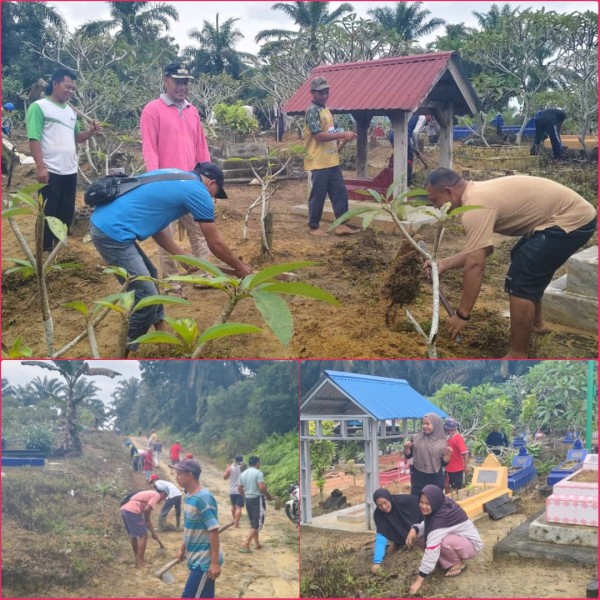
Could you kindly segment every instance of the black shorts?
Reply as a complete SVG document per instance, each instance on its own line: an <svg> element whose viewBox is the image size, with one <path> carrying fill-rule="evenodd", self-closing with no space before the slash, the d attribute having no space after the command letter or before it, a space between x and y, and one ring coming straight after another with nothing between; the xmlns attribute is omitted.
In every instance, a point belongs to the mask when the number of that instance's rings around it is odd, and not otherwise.
<svg viewBox="0 0 600 600"><path fill-rule="evenodd" d="M505 291L511 295L535 302L540 301L556 270L561 266L592 237L597 225L597 216L589 223L569 233L556 226L540 231L535 232L531 235L520 239L511 251L511 262L505 280Z"/></svg>
<svg viewBox="0 0 600 600"><path fill-rule="evenodd" d="M243 507L244 505L244 498L240 495L242 494L230 494L230 498L231 504L232 506Z"/></svg>
<svg viewBox="0 0 600 600"><path fill-rule="evenodd" d="M456 472L446 472L449 482L451 488L455 490L460 490L463 486L463 471Z"/></svg>
<svg viewBox="0 0 600 600"><path fill-rule="evenodd" d="M261 530L264 523L265 517L266 502L264 496L260 496L252 498L246 498L246 508L251 528L257 530Z"/></svg>

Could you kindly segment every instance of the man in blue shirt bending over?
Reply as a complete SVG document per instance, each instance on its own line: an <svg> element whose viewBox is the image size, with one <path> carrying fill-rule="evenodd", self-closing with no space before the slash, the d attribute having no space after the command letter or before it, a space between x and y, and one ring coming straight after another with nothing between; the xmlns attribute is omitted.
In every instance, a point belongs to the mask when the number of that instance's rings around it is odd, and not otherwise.
<svg viewBox="0 0 600 600"><path fill-rule="evenodd" d="M186 255L185 251L170 236L164 235L163 229L184 214L191 213L201 230L212 253L218 258L233 268L236 276L242 278L251 273L252 269L235 256L221 236L214 222L214 198L228 198L223 189L224 177L222 170L212 162L197 163L194 172L198 179L154 181L133 189L109 203L97 206L91 218L90 233L94 246L108 265L124 268L131 276L150 276L157 279L158 271L137 243L151 237L171 255ZM146 333L152 325L158 330L166 330L163 305L147 306L133 313L129 321L128 340L131 341ZM136 305L143 297L159 294L154 281L134 281L129 286L135 293ZM150 172L139 176L140 181L146 176L164 173L188 173L174 169L164 169ZM193 267L182 265L189 272L195 271ZM135 350L137 346L129 344L127 350Z"/></svg>

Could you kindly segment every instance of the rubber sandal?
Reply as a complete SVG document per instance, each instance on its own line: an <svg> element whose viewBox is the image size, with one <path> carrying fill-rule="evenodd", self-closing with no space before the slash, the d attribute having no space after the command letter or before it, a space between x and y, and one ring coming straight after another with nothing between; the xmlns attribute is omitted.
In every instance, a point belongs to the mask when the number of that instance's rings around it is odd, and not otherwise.
<svg viewBox="0 0 600 600"><path fill-rule="evenodd" d="M248 554L252 553L252 550L250 549L245 548L241 548L240 547L239 552L244 554Z"/></svg>
<svg viewBox="0 0 600 600"><path fill-rule="evenodd" d="M445 577L452 578L460 576L466 569L468 565L464 565L461 569L456 569L451 567L446 570L446 572ZM454 574L450 575L451 571Z"/></svg>

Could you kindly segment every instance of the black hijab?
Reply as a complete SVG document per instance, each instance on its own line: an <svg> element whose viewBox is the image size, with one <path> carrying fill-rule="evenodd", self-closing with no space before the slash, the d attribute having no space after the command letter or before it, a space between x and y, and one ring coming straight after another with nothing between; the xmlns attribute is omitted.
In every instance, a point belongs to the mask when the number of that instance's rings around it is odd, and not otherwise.
<svg viewBox="0 0 600 600"><path fill-rule="evenodd" d="M422 517L419 509L418 498L415 496L402 494L396 495L392 495L387 489L379 488L373 495L374 502L381 498L388 500L391 504L392 508L390 512L386 513L376 508L374 512L374 517L377 533L381 534L391 541L401 546L405 545L405 540L411 526L419 522Z"/></svg>
<svg viewBox="0 0 600 600"><path fill-rule="evenodd" d="M433 530L450 527L467 521L468 517L465 511L452 499L444 494L444 493L438 486L432 485L428 485L423 488L421 493L427 497L432 510L430 515L425 516L425 539Z"/></svg>

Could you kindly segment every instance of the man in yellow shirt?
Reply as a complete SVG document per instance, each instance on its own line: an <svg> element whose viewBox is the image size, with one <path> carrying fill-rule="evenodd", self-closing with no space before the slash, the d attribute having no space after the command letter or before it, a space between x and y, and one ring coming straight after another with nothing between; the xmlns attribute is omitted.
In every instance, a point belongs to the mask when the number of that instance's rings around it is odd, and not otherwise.
<svg viewBox="0 0 600 600"><path fill-rule="evenodd" d="M509 236L522 236L511 252L511 262L505 280L505 291L509 294L511 326L510 349L505 358L527 358L531 332L545 332L545 326L542 317L542 297L556 270L591 238L597 226L596 210L589 202L572 190L554 181L544 178L518 175L498 178L487 181L468 181L450 169L438 168L429 174L426 184L429 198L438 209L449 201L453 208L471 205L479 207L462 214L462 224L467 238L465 248L460 252L438 262L439 274L450 269L463 268L463 286L461 299L455 315L448 320L448 331L453 339L464 329L480 291L484 273L486 257L493 252L494 245L493 233Z"/></svg>
<svg viewBox="0 0 600 600"><path fill-rule="evenodd" d="M304 161L305 169L308 173L310 189L309 198L309 234L320 237L327 236L327 233L319 228L326 196L329 195L336 219L348 211L348 197L340 166L339 149L349 141L353 141L358 136L353 132L343 132L336 129L331 113L326 106L330 88L326 78L318 77L311 82L310 90L313 99L305 115L305 145L306 153ZM355 234L359 232L343 224L334 229L337 235L346 235Z"/></svg>

